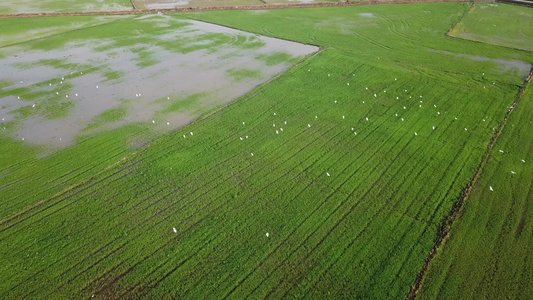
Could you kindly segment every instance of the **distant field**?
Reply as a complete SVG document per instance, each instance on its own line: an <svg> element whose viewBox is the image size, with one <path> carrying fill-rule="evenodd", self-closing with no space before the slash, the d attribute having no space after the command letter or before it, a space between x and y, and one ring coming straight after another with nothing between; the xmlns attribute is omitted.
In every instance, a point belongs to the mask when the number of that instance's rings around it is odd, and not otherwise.
<svg viewBox="0 0 533 300"><path fill-rule="evenodd" d="M49 12L63 12L86 11L98 11L121 10L133 9L130 0L52 0L41 1L27 0L7 0L0 2L0 14L32 13Z"/></svg>
<svg viewBox="0 0 533 300"><path fill-rule="evenodd" d="M136 6L144 6L149 9L166 9L170 8L191 7L212 7L235 6L243 6L260 5L265 4L259 0L136 0Z"/></svg>
<svg viewBox="0 0 533 300"><path fill-rule="evenodd" d="M533 243L533 125L533 87L529 86L515 113L511 116L478 182L473 189L462 214L451 232L451 237L434 261L429 270L418 298L423 299L441 298L446 299L468 298L501 299L528 299L533 293L532 279L533 261L530 250Z"/></svg>
<svg viewBox="0 0 533 300"><path fill-rule="evenodd" d="M266 3L271 4L289 4L308 3L317 3L336 2L348 2L345 0L265 0Z"/></svg>
<svg viewBox="0 0 533 300"><path fill-rule="evenodd" d="M450 32L451 36L483 42L502 46L515 48L529 51L533 51L533 9L528 7L497 3L476 3L471 10Z"/></svg>
<svg viewBox="0 0 533 300"><path fill-rule="evenodd" d="M420 4L247 11L223 11L153 16L82 19L89 26L63 31L70 18L46 18L59 34L23 43L23 31L10 29L11 35L0 54L18 71L0 83L10 101L26 105L9 114L3 105L0 135L0 246L2 253L0 299L44 298L159 299L172 297L190 299L225 298L404 299L439 235L439 230L476 170L494 134L494 128L501 124L533 62L533 53L445 36L472 5L465 3ZM36 92L52 86L63 94L58 104L70 103L76 80L87 81L86 104L114 101L114 94L125 102L96 116L67 146L49 150L20 139L25 119L35 117L33 104L44 97ZM180 81L199 73L200 86L212 86L212 78L204 75L221 59L230 88L256 78L271 66L294 66L281 76L257 87L232 103L198 112L199 120L162 134L155 127L166 127L168 110L195 110L206 95L201 93L176 98ZM264 35L320 47L321 52L305 59L287 50L248 55L250 59L234 67L235 58L258 49L264 51L288 41L267 45ZM16 76L43 64L65 73L21 92L32 100L17 99L17 84L31 84ZM177 55L193 52L209 59L197 65L195 74L177 64L168 64L175 82L165 77L160 68ZM220 24L248 32L239 34L204 33L197 37L191 19ZM38 17L24 24L24 29L47 33ZM72 116L68 106L52 111L52 122ZM507 177L495 174L494 194L500 193ZM103 56L74 66L71 61L102 52ZM70 57L68 50L75 45L93 50ZM125 110L131 103L145 103L149 109ZM52 61L39 59L56 51L61 54ZM145 80L150 92L136 97ZM0 22L14 29L18 19ZM102 83L97 93L93 75ZM126 115L138 121L124 123ZM160 101L143 101L147 95ZM207 94L222 95L222 89ZM138 73L137 81L128 80Z"/></svg>

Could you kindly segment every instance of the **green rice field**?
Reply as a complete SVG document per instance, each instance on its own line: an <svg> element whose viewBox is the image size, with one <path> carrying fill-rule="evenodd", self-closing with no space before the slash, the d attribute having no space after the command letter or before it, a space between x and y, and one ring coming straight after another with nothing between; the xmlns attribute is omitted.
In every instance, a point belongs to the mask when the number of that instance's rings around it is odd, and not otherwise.
<svg viewBox="0 0 533 300"><path fill-rule="evenodd" d="M527 299L532 292L530 271L533 263L529 252L533 227L531 222L533 218L530 206L532 201L533 159L532 146L533 136L533 89L529 86L517 109L509 119L501 136L493 149L492 154L478 182L467 200L462 213L451 232L450 237L430 267L427 278L423 283L419 299L452 298L484 298L499 299L504 298Z"/></svg>
<svg viewBox="0 0 533 300"><path fill-rule="evenodd" d="M480 3L473 6L471 10L466 15L449 33L451 36L466 39L529 51L533 51L533 45L531 42L533 39L533 10L519 6L491 3Z"/></svg>
<svg viewBox="0 0 533 300"><path fill-rule="evenodd" d="M528 298L531 261L528 254L531 231L529 206L533 166L531 120L533 93L529 85L523 96L516 98L532 68L533 53L519 47L533 42L529 34L522 45L499 38L518 32L506 11L519 9L508 5L487 6L486 13L498 15L498 25L508 29L496 32L467 25L486 4L450 3L387 5L239 11L215 11L177 14L0 19L0 62L14 72L0 81L0 200L1 298L200 299L226 298L389 299L406 298L472 177L482 167L460 213L424 276L416 298ZM469 36L454 37L457 29L466 28L479 36L492 36L490 42ZM72 138L59 141L58 133L39 143L50 132L68 132ZM26 87L25 73L40 78ZM28 127L43 131L32 139ZM89 120L80 116L100 107Z"/></svg>

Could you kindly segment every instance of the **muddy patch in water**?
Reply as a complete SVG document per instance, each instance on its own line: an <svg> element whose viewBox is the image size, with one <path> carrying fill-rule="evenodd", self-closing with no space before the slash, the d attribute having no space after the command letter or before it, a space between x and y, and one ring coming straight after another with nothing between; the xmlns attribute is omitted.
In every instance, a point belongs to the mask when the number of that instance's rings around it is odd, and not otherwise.
<svg viewBox="0 0 533 300"><path fill-rule="evenodd" d="M288 69L294 61L318 50L317 47L261 36L211 24L195 21L187 21L182 27L150 33L151 41L145 44L141 40L133 45L115 47L114 41L105 39L78 41L71 41L58 49L47 51L26 49L23 44L2 49L6 57L0 60L0 82L11 83L3 85L0 94L0 116L10 135L31 143L58 148L71 145L80 134L88 134L137 122L145 123L159 133L180 128L215 106L227 103L243 95L274 76ZM167 17L161 16L142 20L160 22ZM185 46L182 41L190 41Z"/></svg>

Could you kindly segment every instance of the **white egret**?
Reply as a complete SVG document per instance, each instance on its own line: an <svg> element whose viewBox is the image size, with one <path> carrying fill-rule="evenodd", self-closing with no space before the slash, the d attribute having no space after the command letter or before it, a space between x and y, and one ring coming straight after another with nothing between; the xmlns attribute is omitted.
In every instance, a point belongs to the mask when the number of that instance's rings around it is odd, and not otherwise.
<svg viewBox="0 0 533 300"><path fill-rule="evenodd" d="M414 135L417 136L417 132L415 132Z"/></svg>
<svg viewBox="0 0 533 300"><path fill-rule="evenodd" d="M490 191L494 191L493 190L492 186L489 186Z"/></svg>
<svg viewBox="0 0 533 300"><path fill-rule="evenodd" d="M327 176L329 177L330 176L329 172L326 172Z"/></svg>
<svg viewBox="0 0 533 300"><path fill-rule="evenodd" d="M267 231L266 235L267 239L269 237L269 233Z"/></svg>
<svg viewBox="0 0 533 300"><path fill-rule="evenodd" d="M173 227L174 234L175 233L177 233L177 229Z"/></svg>
<svg viewBox="0 0 533 300"><path fill-rule="evenodd" d="M191 137L193 134L193 132L190 132Z"/></svg>
<svg viewBox="0 0 533 300"><path fill-rule="evenodd" d="M311 127L310 123L309 125L308 123L308 127Z"/></svg>

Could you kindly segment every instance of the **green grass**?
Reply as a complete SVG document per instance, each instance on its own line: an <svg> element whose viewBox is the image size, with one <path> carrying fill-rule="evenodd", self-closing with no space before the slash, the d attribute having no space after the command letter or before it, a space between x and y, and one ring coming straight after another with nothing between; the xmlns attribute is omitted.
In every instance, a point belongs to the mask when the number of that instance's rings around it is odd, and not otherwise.
<svg viewBox="0 0 533 300"><path fill-rule="evenodd" d="M97 11L124 10L133 9L130 0L108 0L104 1L96 0L53 0L43 1L21 0L8 0L0 3L0 14L36 13L57 12Z"/></svg>
<svg viewBox="0 0 533 300"><path fill-rule="evenodd" d="M262 76L261 71L257 70L245 69L231 69L226 72L235 80L238 81L242 81L248 78L261 78Z"/></svg>
<svg viewBox="0 0 533 300"><path fill-rule="evenodd" d="M186 97L186 98L176 101L172 100L168 102L165 98L161 101L166 103L166 107L163 112L183 112L189 110L197 109L200 105L200 100L204 99L209 94L205 93L198 93Z"/></svg>
<svg viewBox="0 0 533 300"><path fill-rule="evenodd" d="M107 111L99 115L92 120L91 124L90 124L83 130L85 131L89 131L106 125L123 119L127 114L128 108L125 106L120 106L115 108L114 108Z"/></svg>
<svg viewBox="0 0 533 300"><path fill-rule="evenodd" d="M253 32L320 46L324 51L230 104L179 130L159 137L139 149L129 147L154 137L146 127L133 125L80 138L75 145L39 159L39 150L3 136L0 145L0 210L4 219L43 199L43 203L0 224L0 247L4 261L0 266L0 274L9 274L0 284L1 298L88 298L93 294L102 298L263 298L405 298L437 237L439 229L481 160L494 131L512 102L524 77L514 70L504 71L492 60L475 60L467 56L444 55L442 51L499 59L533 61L532 53L448 37L444 35L470 6L459 3L274 10L259 14L245 11L225 11L176 15L166 22L179 23L181 18L201 19ZM135 46L139 37L127 37L127 25L137 26L144 44L151 44L150 33L161 27L140 26L129 19L30 43L33 49L49 49L83 38L108 37L116 46ZM169 41L165 49L185 49L185 41Z"/></svg>
<svg viewBox="0 0 533 300"><path fill-rule="evenodd" d="M533 151L531 146L533 138L533 87L530 85L515 112L511 115L501 136L494 148L489 160L466 202L460 217L452 229L448 240L434 260L426 276L419 294L420 299L482 298L487 299L501 299L505 298L526 299L533 293L531 282L531 272L533 265L529 250L532 244L533 216L531 208L533 180Z"/></svg>
<svg viewBox="0 0 533 300"><path fill-rule="evenodd" d="M533 10L523 6L495 3L477 3L469 13L450 32L451 36L487 43L529 51L533 51Z"/></svg>
<svg viewBox="0 0 533 300"><path fill-rule="evenodd" d="M263 60L266 64L270 66L285 63L293 63L295 62L293 57L289 54L285 52L278 52L273 54L267 55L263 54L258 56L257 59Z"/></svg>

